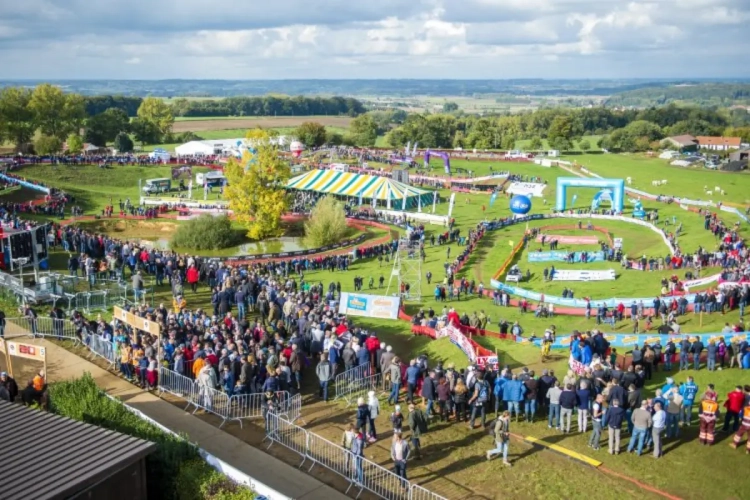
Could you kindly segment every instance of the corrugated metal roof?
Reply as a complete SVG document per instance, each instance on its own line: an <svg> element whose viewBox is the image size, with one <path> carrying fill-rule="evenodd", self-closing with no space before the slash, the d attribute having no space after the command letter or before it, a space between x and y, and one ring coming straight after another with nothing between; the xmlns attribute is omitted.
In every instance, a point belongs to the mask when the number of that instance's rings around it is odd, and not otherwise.
<svg viewBox="0 0 750 500"><path fill-rule="evenodd" d="M0 442L4 477L16 479L0 484L0 498L5 500L65 498L98 483L110 475L153 452L157 446L153 443L63 417L13 404L0 401Z"/></svg>

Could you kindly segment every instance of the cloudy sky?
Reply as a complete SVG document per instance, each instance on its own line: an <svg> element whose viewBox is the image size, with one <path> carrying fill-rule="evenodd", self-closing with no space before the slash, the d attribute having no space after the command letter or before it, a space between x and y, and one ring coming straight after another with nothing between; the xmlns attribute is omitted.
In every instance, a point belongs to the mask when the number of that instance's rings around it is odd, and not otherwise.
<svg viewBox="0 0 750 500"><path fill-rule="evenodd" d="M0 78L125 78L129 79L174 78L267 79L281 78L561 78L750 77L750 0L275 0L264 2L257 0L0 0Z"/></svg>

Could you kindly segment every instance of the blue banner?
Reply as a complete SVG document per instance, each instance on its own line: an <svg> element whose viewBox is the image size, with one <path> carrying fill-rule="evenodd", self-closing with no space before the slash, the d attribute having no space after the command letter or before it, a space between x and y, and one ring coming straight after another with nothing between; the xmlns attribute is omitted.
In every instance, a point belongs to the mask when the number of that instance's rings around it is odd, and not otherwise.
<svg viewBox="0 0 750 500"><path fill-rule="evenodd" d="M585 252L546 251L541 252L528 252L528 262L570 262L578 263L582 262L582 257ZM605 259L604 252L600 251L595 252L586 252L586 263L604 261ZM572 253L573 257L573 261L569 261L568 258Z"/></svg>
<svg viewBox="0 0 750 500"><path fill-rule="evenodd" d="M48 195L50 194L50 189L42 186L12 177L8 176L4 174L0 174L0 179L8 183L12 184L16 184L29 189L41 192Z"/></svg>
<svg viewBox="0 0 750 500"><path fill-rule="evenodd" d="M676 334L640 334L636 335L630 334L618 334L604 333L605 339L609 342L611 347L618 348L633 348L635 345L642 346L646 343L652 345L659 341L663 347L670 339L677 344L687 336L691 342L700 339L706 347L710 341L718 342L721 337L728 343L734 340L741 341L747 339L747 333L732 333L728 334L718 333L710 333L696 334L692 333ZM558 335L551 347L554 349L570 349L571 335L566 336ZM517 338L515 342L523 344L533 344L541 347L542 338ZM619 352L619 354L625 354L625 352Z"/></svg>

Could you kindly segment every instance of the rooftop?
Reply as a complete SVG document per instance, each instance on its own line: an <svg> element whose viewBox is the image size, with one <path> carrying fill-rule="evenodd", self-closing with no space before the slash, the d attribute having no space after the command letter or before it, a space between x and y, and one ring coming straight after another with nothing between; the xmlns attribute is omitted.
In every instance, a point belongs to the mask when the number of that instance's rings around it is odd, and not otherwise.
<svg viewBox="0 0 750 500"><path fill-rule="evenodd" d="M703 136L698 136L697 139L700 146L709 146L713 145L718 146L720 145L729 147L738 148L741 146L741 137L725 137Z"/></svg>
<svg viewBox="0 0 750 500"><path fill-rule="evenodd" d="M6 478L16 478L4 482L0 489L0 497L5 500L38 499L58 499L67 498L100 482L116 472L153 452L156 448L155 444L92 425L15 404L0 401L0 440L3 452L3 471Z"/></svg>

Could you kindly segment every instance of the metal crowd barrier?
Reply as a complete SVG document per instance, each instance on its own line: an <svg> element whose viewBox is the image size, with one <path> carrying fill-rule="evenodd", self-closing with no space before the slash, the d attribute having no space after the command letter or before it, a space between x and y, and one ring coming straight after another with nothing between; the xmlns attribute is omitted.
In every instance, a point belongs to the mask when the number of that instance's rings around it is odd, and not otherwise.
<svg viewBox="0 0 750 500"><path fill-rule="evenodd" d="M17 318L7 318L3 334L7 337L18 337L23 336L40 337L61 340L71 340L78 343L80 340L76 334L76 327L72 322L66 319L59 319L47 317L39 317L35 318L23 317Z"/></svg>
<svg viewBox="0 0 750 500"><path fill-rule="evenodd" d="M297 453L302 459L299 468L308 460L312 462L308 472L317 464L346 479L350 483L346 493L353 487L359 489L358 498L364 490L388 500L447 500L447 499L407 480L402 478L393 472L363 457L354 456L351 452L285 419L279 414L268 413L265 417L266 429L266 440L271 441L267 449L277 443Z"/></svg>
<svg viewBox="0 0 750 500"><path fill-rule="evenodd" d="M107 370L114 367L116 363L114 344L110 341L103 339L97 334L94 333L87 336L84 341L89 350L93 356L97 356L102 358L108 362Z"/></svg>
<svg viewBox="0 0 750 500"><path fill-rule="evenodd" d="M352 399L356 400L363 392L363 388L373 375L370 363L364 363L343 372L337 375L334 380L335 400L342 398L346 400L349 407L352 403ZM367 389L364 394L369 390Z"/></svg>
<svg viewBox="0 0 750 500"><path fill-rule="evenodd" d="M216 389L196 383L197 387L197 392L192 393L193 398L189 402L188 408L192 404L195 408L193 415L200 409L213 414L222 419L222 422L219 427L220 429L227 422L230 405L230 399L227 394Z"/></svg>
<svg viewBox="0 0 750 500"><path fill-rule="evenodd" d="M158 393L160 397L165 391L179 398L187 400L187 404L185 410L190 406L191 402L198 400L198 385L192 379L178 373L165 367L160 365L158 379Z"/></svg>

